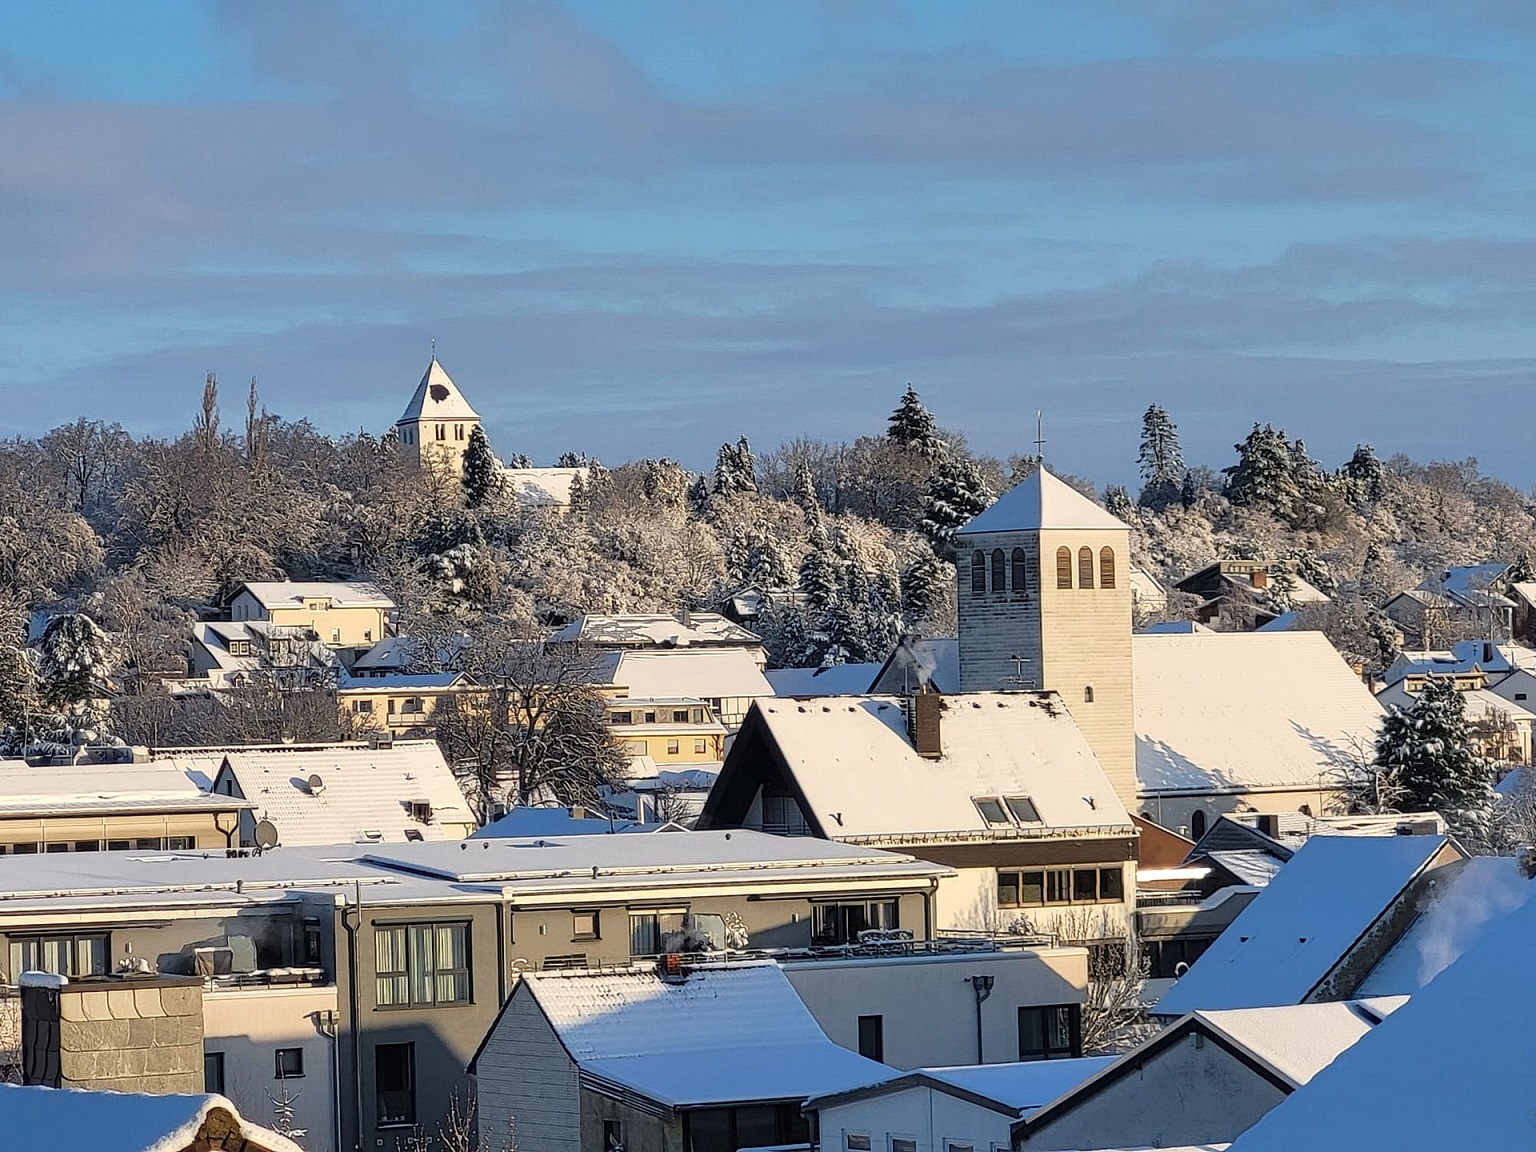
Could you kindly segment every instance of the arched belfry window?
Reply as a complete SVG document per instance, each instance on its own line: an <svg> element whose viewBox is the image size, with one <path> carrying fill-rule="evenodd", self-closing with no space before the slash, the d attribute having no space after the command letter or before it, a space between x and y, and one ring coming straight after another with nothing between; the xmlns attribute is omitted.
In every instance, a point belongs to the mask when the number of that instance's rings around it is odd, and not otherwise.
<svg viewBox="0 0 1536 1152"><path fill-rule="evenodd" d="M1091 590L1094 586L1094 556L1091 548L1084 547L1079 550L1078 559L1078 587Z"/></svg>
<svg viewBox="0 0 1536 1152"><path fill-rule="evenodd" d="M980 550L975 550L973 554L971 566L971 589L973 593L986 591L986 554Z"/></svg>
<svg viewBox="0 0 1536 1152"><path fill-rule="evenodd" d="M991 554L991 587L993 592L1005 592L1007 588L1007 568L1005 554L1002 549L994 549Z"/></svg>
<svg viewBox="0 0 1536 1152"><path fill-rule="evenodd" d="M1027 560L1025 550L1016 547L1011 552L1011 586L1014 593L1019 594L1024 594L1028 592L1027 569Z"/></svg>
<svg viewBox="0 0 1536 1152"><path fill-rule="evenodd" d="M1072 558L1070 550L1065 546L1058 548L1056 556L1057 564L1057 588L1062 589L1069 589L1073 587L1072 578Z"/></svg>
<svg viewBox="0 0 1536 1152"><path fill-rule="evenodd" d="M1114 589L1116 585L1116 567L1114 551L1111 547L1105 546L1099 552L1100 587L1106 589Z"/></svg>

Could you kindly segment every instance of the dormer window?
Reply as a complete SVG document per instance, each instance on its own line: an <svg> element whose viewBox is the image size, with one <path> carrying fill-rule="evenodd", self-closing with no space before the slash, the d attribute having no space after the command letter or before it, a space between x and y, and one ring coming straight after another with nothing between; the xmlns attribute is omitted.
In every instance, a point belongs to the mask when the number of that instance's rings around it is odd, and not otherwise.
<svg viewBox="0 0 1536 1152"><path fill-rule="evenodd" d="M1010 796L1004 798L1004 803L1015 820L1022 824L1034 824L1043 823L1031 799L1025 796Z"/></svg>

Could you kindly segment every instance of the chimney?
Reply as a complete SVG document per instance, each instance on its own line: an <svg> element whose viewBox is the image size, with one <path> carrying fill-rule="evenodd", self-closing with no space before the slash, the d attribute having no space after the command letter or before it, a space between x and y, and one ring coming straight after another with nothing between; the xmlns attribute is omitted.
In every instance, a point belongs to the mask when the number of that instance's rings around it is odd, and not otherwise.
<svg viewBox="0 0 1536 1152"><path fill-rule="evenodd" d="M909 734L915 751L924 758L939 759L942 755L941 720L942 698L940 694L931 691L918 693L911 700L908 711L908 722Z"/></svg>
<svg viewBox="0 0 1536 1152"><path fill-rule="evenodd" d="M1490 642L1484 642L1482 646L1482 662L1485 664L1491 664L1494 659L1494 645Z"/></svg>
<svg viewBox="0 0 1536 1152"><path fill-rule="evenodd" d="M1251 575L1251 584L1254 589L1266 589L1268 585L1268 573L1266 568L1255 568Z"/></svg>
<svg viewBox="0 0 1536 1152"><path fill-rule="evenodd" d="M574 820L583 820L587 819L589 815L587 809L582 805L572 805L569 810L570 817Z"/></svg>
<svg viewBox="0 0 1536 1152"><path fill-rule="evenodd" d="M1272 839L1278 840L1280 833L1280 818L1278 813L1259 813L1256 818L1256 828L1262 834Z"/></svg>

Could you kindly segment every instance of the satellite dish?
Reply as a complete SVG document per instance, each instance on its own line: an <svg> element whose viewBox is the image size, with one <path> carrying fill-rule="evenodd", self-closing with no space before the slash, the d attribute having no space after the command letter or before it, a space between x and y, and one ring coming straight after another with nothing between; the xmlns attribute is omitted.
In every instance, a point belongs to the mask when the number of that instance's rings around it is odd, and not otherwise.
<svg viewBox="0 0 1536 1152"><path fill-rule="evenodd" d="M275 847L280 843L277 828L270 820L262 819L256 825L254 834L256 845L264 850Z"/></svg>
<svg viewBox="0 0 1536 1152"><path fill-rule="evenodd" d="M319 795L324 791L325 785L323 778L318 774L311 774L307 779L307 786L310 793L314 795Z"/></svg>
<svg viewBox="0 0 1536 1152"><path fill-rule="evenodd" d="M513 972L520 974L534 970L534 965L529 959L522 957L516 957L510 962L510 967Z"/></svg>

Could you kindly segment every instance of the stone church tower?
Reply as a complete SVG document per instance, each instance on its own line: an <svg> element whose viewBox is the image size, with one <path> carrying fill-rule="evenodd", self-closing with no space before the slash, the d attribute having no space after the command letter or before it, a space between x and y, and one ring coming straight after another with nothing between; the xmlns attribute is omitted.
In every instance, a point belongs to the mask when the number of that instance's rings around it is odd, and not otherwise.
<svg viewBox="0 0 1536 1152"><path fill-rule="evenodd" d="M482 421L434 356L428 368L405 410L395 425L402 449L418 466L456 477L462 474L462 462L472 430Z"/></svg>
<svg viewBox="0 0 1536 1152"><path fill-rule="evenodd" d="M1042 468L957 532L957 595L961 691L1048 689L1060 695L1128 810L1137 812L1131 652L1132 602L1129 575L1129 527Z"/></svg>

